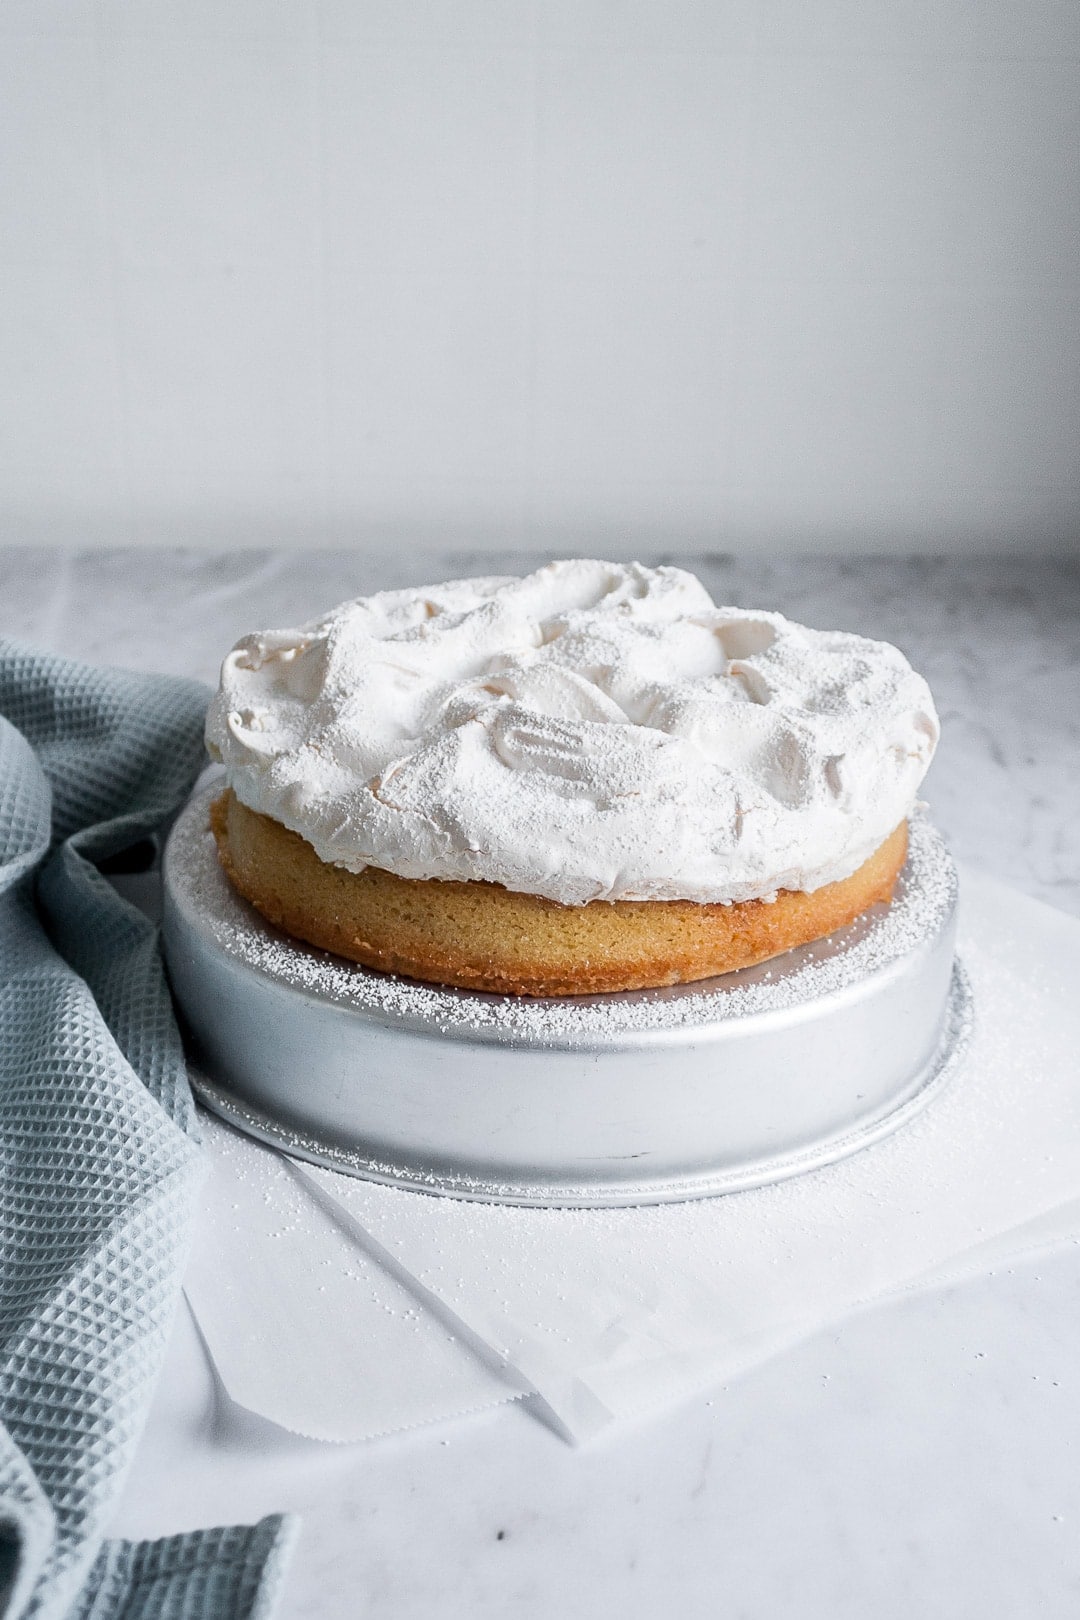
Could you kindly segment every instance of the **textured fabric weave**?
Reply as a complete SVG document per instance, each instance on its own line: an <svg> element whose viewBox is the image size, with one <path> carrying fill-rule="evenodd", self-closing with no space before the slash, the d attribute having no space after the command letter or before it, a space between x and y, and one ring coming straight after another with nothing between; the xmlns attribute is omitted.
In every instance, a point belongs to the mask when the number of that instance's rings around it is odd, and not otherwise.
<svg viewBox="0 0 1080 1620"><path fill-rule="evenodd" d="M276 1585L285 1526L276 1518L252 1528L201 1532L143 1546L102 1542L104 1528L143 1423L177 1300L201 1174L194 1110L153 924L117 895L97 866L160 829L183 801L203 761L202 731L207 692L195 683L80 665L0 641L0 1608L6 1616L114 1620L162 1615L185 1620L234 1620L267 1613Z"/></svg>

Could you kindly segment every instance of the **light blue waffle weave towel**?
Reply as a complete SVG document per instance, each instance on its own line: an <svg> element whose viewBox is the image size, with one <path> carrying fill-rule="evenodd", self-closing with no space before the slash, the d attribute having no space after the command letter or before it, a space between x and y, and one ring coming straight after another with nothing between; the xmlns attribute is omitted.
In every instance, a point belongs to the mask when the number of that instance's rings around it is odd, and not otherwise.
<svg viewBox="0 0 1080 1620"><path fill-rule="evenodd" d="M153 924L117 895L98 866L162 826L183 802L204 760L202 734L207 691L194 682L88 667L0 641L0 1498L0 1612L9 1620L241 1620L270 1614L291 1526L277 1517L251 1527L203 1531L142 1545L102 1539L144 1420L176 1306L201 1177L193 1104Z"/></svg>

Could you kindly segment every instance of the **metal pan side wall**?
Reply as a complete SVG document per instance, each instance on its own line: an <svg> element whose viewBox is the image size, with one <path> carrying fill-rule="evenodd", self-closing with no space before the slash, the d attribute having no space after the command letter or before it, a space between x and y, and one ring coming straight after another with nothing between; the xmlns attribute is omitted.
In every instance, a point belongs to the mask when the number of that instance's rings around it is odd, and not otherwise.
<svg viewBox="0 0 1080 1620"><path fill-rule="evenodd" d="M193 899L174 843L166 860L164 942L170 974L196 1062L210 1078L213 1104L243 1126L310 1157L403 1185L531 1203L623 1202L689 1196L724 1182L751 1184L791 1173L790 1165L849 1152L852 1132L872 1133L924 1087L940 1052L953 968L955 904L937 905L932 928L905 952L859 980L811 999L671 1029L615 1029L606 1041L591 1034L552 1045L437 1025L382 1017L251 966L242 951L230 950Z"/></svg>

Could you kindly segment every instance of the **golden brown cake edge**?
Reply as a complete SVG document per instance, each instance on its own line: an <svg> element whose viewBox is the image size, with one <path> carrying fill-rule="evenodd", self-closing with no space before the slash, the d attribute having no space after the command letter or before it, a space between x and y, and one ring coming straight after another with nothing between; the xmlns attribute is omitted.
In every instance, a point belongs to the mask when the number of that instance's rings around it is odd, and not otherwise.
<svg viewBox="0 0 1080 1620"><path fill-rule="evenodd" d="M246 807L229 788L211 804L210 818L222 865L234 887L270 922L294 937L373 969L460 988L537 996L614 992L697 981L758 963L844 927L872 904L890 899L907 851L907 823L903 821L854 874L810 893L782 890L774 901L701 904L690 901L595 901L576 907L482 882L407 879L370 866L358 874L324 863L304 839L271 818Z"/></svg>

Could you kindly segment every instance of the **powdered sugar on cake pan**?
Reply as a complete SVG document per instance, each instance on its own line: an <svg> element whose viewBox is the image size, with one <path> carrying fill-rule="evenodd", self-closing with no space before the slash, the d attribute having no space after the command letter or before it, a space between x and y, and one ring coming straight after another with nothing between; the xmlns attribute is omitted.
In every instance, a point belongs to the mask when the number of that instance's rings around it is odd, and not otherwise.
<svg viewBox="0 0 1080 1620"><path fill-rule="evenodd" d="M444 988L380 974L294 940L271 927L233 890L222 870L207 819L214 788L191 801L173 828L166 859L166 884L174 903L192 914L231 960L280 984L350 1008L378 1020L442 1033L538 1047L641 1040L692 1031L722 1020L764 1014L843 992L938 937L956 899L956 871L939 835L921 814L911 819L908 857L891 906L876 905L846 929L755 967L696 985L606 995L535 999Z"/></svg>

